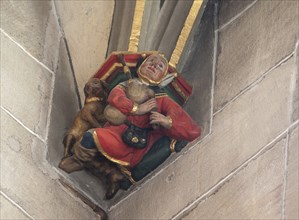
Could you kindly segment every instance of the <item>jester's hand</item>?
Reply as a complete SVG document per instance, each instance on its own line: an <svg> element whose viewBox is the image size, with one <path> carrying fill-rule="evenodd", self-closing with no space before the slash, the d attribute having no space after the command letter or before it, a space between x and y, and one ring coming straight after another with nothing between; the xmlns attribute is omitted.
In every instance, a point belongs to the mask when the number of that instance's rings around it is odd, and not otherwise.
<svg viewBox="0 0 299 220"><path fill-rule="evenodd" d="M151 111L156 108L157 108L157 103L155 98L152 98L147 101L139 105L137 110L135 114L138 115L142 115L147 113Z"/></svg>
<svg viewBox="0 0 299 220"><path fill-rule="evenodd" d="M158 124L163 127L168 129L171 128L172 124L172 119L171 121L170 117L164 115L158 112L154 111L152 111L150 117L150 124Z"/></svg>

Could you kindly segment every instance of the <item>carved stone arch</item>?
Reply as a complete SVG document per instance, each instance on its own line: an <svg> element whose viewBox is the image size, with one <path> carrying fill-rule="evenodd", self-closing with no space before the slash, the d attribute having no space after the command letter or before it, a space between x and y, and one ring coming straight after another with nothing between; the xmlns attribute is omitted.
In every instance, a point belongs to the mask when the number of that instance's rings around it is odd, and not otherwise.
<svg viewBox="0 0 299 220"><path fill-rule="evenodd" d="M177 0L172 1L166 0L163 5L160 9L161 1L147 1L147 3L144 12L144 18L142 22L142 29L140 35L140 39L138 47L138 51L147 50L158 50L160 44L163 37L168 26L176 6L178 2ZM167 51L163 51L164 53Z"/></svg>
<svg viewBox="0 0 299 220"><path fill-rule="evenodd" d="M115 3L113 19L110 34L110 38L108 47L107 51L107 55L108 55L113 51L127 51L129 43L132 24L134 13L136 2L135 0L129 1L122 1L115 0Z"/></svg>
<svg viewBox="0 0 299 220"><path fill-rule="evenodd" d="M108 54L117 50L124 51L132 49L129 45L132 40L132 31L139 32L134 30L133 24L137 19L140 24L139 35L133 40L137 41L137 47L133 49L137 51L158 50L163 52L166 58L172 62L174 51L178 47L177 43L182 34L185 34L183 29L188 18L191 14L194 18L190 32L186 37L186 41L180 46L179 50L181 51L175 64L178 71L192 84L193 90L193 94L189 99L188 105L184 109L196 120L198 124L202 125L205 133L209 132L211 112L211 105L210 101L211 97L212 81L213 50L214 40L213 30L214 26L210 23L213 22L215 0L203 0L200 7L196 12L192 11L195 0L183 0L185 1L176 0L141 0L136 3L136 1L116 1L113 21L109 45ZM142 7L142 14L134 18L134 11L141 1L143 1ZM202 19L205 10L206 16Z"/></svg>
<svg viewBox="0 0 299 220"><path fill-rule="evenodd" d="M107 55L114 51L125 51L129 49L129 45L132 28L132 24L137 18L141 23L141 27L138 42L138 51L151 50L158 50L163 51L167 59L169 60L174 49L187 17L193 4L193 0L186 0L182 1L176 0L160 0L154 1L144 0L143 8L141 17L134 17L134 12L136 4L136 1L115 1L114 15L111 30L110 38ZM206 4L205 0L202 5Z"/></svg>
<svg viewBox="0 0 299 220"><path fill-rule="evenodd" d="M213 80L212 76L214 39L214 35L215 31L214 26L214 17L216 9L214 0L205 1L197 16L187 41L184 44L183 50L180 56L180 61L177 66L177 70L193 85L193 92L185 109L192 117L202 127L204 132L202 137L206 135L210 132L211 114L211 97ZM189 13L188 8L192 8L191 4L182 8L180 12L180 4L181 0L165 0L165 2L153 0L149 0L145 2L138 50L158 49L166 45L165 40L167 36L172 34L172 28L178 28L177 34L170 37L179 38L181 30ZM127 191L121 191L111 200L107 200L103 199L105 194L106 188L105 182L95 177L99 173L80 172L76 172L63 179L62 184L75 189L78 196L86 203L95 210L102 210L108 213L115 207L127 199L136 188L130 189ZM113 51L126 51L129 47L135 7L137 2L116 0L115 3L114 17L109 44L108 54ZM161 165L153 172L138 183L138 188L156 173L170 165L171 159ZM159 41L155 48L150 48L150 43L147 39L158 37L156 34L148 35L150 33L156 33L160 30L162 34L159 37ZM174 40L171 45L165 53L170 57L173 49L176 45ZM175 14L182 12L180 25ZM53 153L50 159L57 162L57 155ZM148 23L158 24L160 19L164 21L159 27ZM172 159L181 155L175 154Z"/></svg>
<svg viewBox="0 0 299 220"><path fill-rule="evenodd" d="M214 38L215 29L214 25L216 12L216 0L204 0L200 9L196 14L197 16L192 26L192 30L188 35L188 39L183 45L179 61L176 68L193 87L193 93L190 97L185 109L192 117L203 129L203 137L210 132L211 116L212 112L211 103L213 79L212 73L215 37ZM144 0L144 8L138 48L139 51L146 50L158 50L164 47L163 51L170 59L173 50L176 45L177 39L181 37L181 32L184 25L192 8L194 1L190 0ZM125 191L121 191L111 200L105 200L106 185L104 181L95 177L99 173L81 172L75 172L67 176L61 171L61 183L71 189L75 189L74 193L95 210L103 210L108 213L112 209L127 199L134 190L141 187L148 179L153 177L159 170L164 169L170 164L171 160L164 163L151 174L139 183L138 187ZM136 6L143 0L115 0L115 5L113 22L110 34L110 40L107 52L109 54L113 51L125 51L129 49L130 40ZM56 131L52 134L52 139L50 145L52 148L48 155L49 162L56 166L61 159L61 140L57 138ZM171 159L174 159L182 154L174 154ZM60 117L58 113L52 117ZM56 129L56 125L52 128Z"/></svg>

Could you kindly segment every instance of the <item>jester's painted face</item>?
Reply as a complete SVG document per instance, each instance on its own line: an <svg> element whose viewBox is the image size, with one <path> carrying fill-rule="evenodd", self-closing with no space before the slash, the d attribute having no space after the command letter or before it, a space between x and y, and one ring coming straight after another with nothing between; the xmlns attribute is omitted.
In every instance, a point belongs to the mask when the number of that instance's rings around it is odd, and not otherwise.
<svg viewBox="0 0 299 220"><path fill-rule="evenodd" d="M165 58L157 54L152 54L154 55L150 55L141 65L138 72L139 75L142 79L147 81L152 84L159 84L164 77L167 73L168 67L168 63Z"/></svg>

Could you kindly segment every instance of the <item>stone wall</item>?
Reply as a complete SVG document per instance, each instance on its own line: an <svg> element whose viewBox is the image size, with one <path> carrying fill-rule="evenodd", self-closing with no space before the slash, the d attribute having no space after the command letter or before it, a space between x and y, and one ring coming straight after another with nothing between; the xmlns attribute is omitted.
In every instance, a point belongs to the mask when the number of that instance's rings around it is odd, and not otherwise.
<svg viewBox="0 0 299 220"><path fill-rule="evenodd" d="M59 0L55 2L60 23L66 39L73 67L74 74L77 80L81 102L84 103L84 96L83 89L85 84L91 76L93 76L99 68L105 59L106 55L112 20L114 5L114 1L101 0L99 1L86 1L82 0L78 1L69 0L63 1Z"/></svg>
<svg viewBox="0 0 299 220"><path fill-rule="evenodd" d="M59 173L56 169L58 159L62 154L62 137L79 107L77 95L78 90L82 91L83 83L93 74L103 61L106 54L107 43L110 31L114 1L106 1L89 2L83 1L70 2L66 1L33 1L2 0L1 6L1 145L1 219L92 219L99 218L90 207L86 205L62 186L59 180ZM49 163L47 158L51 156L57 159ZM74 80L74 74L77 78L78 86Z"/></svg>
<svg viewBox="0 0 299 220"><path fill-rule="evenodd" d="M207 111L212 112L208 125L211 129L204 138L193 143L159 171L107 208L110 219L233 219L298 219L298 109L299 23L299 2L288 0L227 0L218 2L211 1L219 12L213 28L206 28L207 32L199 35L199 48L215 51L207 51L209 58L214 57L213 68L209 65L204 65L205 73L210 71L211 76L199 76L196 91L205 91L209 86L202 86L204 78L214 81L207 98L211 99L212 108L204 106ZM114 5L112 1L60 1L12 1L5 0L1 2L1 193L1 219L86 219L99 218L92 210L57 181L65 175L55 168L62 154L62 137L79 107L80 101L75 94L81 93L84 82L90 77L103 61L106 53ZM70 180L74 182L84 179L90 184L83 184L80 188L95 194L101 192L92 192L98 183L90 180L87 173L70 175ZM192 64L198 62L192 59L189 79L196 80L195 74L200 74ZM204 43L209 40L215 40L215 47ZM209 19L206 17L202 20L208 23ZM200 58L201 53L193 53ZM192 115L197 113L192 108Z"/></svg>
<svg viewBox="0 0 299 220"><path fill-rule="evenodd" d="M214 49L216 54L214 62L214 86L212 90L213 117L211 119L211 133L188 149L181 153L181 157L168 166L132 193L125 199L111 207L109 215L114 219L181 219L298 219L298 65L299 53L298 42L299 1L262 0L258 1L249 0L243 1L227 0L215 3L219 10L215 33L216 46Z"/></svg>

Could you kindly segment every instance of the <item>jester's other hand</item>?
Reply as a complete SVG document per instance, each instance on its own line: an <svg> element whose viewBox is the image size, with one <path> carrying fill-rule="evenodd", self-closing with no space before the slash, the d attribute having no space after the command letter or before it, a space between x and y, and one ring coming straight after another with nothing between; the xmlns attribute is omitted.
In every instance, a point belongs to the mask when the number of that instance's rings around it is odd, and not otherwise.
<svg viewBox="0 0 299 220"><path fill-rule="evenodd" d="M172 125L170 117L164 115L160 113L155 111L151 111L150 120L150 124L158 124L163 127L168 129L171 128Z"/></svg>

